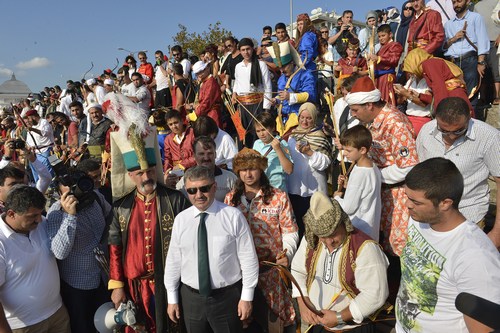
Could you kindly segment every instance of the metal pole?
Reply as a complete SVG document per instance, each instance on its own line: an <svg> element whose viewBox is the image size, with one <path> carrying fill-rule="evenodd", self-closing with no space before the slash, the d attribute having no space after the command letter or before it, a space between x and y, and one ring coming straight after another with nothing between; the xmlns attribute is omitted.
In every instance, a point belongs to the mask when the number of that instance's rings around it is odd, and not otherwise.
<svg viewBox="0 0 500 333"><path fill-rule="evenodd" d="M290 0L290 35L292 39L294 38L293 33L293 0Z"/></svg>

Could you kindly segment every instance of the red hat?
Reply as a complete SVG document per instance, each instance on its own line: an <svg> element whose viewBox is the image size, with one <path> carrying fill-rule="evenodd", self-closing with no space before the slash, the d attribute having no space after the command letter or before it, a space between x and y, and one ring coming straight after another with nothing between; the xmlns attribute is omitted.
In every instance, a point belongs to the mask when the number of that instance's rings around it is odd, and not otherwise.
<svg viewBox="0 0 500 333"><path fill-rule="evenodd" d="M364 76L357 79L352 87L351 91L346 97L346 102L350 105L360 105L371 102L376 102L380 101L381 95L380 91L376 88L373 82L369 76Z"/></svg>
<svg viewBox="0 0 500 333"><path fill-rule="evenodd" d="M32 109L32 110L27 111L24 117L32 116L37 115L35 116L39 116L38 112L36 110Z"/></svg>
<svg viewBox="0 0 500 333"><path fill-rule="evenodd" d="M310 19L307 13L303 13L298 15L296 20L297 22L302 21L310 21Z"/></svg>

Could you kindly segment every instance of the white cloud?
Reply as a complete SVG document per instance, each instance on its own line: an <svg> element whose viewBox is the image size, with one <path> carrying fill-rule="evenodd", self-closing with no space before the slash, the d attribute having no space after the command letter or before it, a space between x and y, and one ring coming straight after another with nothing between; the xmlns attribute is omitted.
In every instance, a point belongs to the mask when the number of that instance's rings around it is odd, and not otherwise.
<svg viewBox="0 0 500 333"><path fill-rule="evenodd" d="M35 57L30 60L23 62L19 62L16 66L17 68L22 69L30 69L48 67L50 64L50 60L44 57Z"/></svg>
<svg viewBox="0 0 500 333"><path fill-rule="evenodd" d="M13 71L7 68L0 66L0 76L4 76L9 77L13 74Z"/></svg>

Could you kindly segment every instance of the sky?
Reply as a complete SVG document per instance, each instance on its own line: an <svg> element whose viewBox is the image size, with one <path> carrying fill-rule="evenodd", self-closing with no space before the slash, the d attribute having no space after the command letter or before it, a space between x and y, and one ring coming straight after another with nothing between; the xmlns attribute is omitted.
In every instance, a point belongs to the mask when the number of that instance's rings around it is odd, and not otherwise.
<svg viewBox="0 0 500 333"><path fill-rule="evenodd" d="M116 1L111 0L55 1L15 0L17 1L2 1L2 15L0 19L0 83L10 79L13 72L18 80L26 83L33 92L38 92L46 86L53 86L57 84L64 88L67 80L80 80L93 62L94 68L85 78L101 75L104 69L115 67L117 57L121 65L129 52L117 50L123 48L131 51L146 50L150 61L154 60L154 52L159 49L167 53L167 45L174 45L172 38L179 30L178 24L183 24L188 28L188 32L201 32L207 30L209 24L220 21L222 27L232 32L237 38L248 37L259 39L262 34L262 27L266 25L274 26L278 22L290 23L290 0L253 0L245 2L236 0L190 1L154 0L132 1L128 0ZM363 21L367 10L385 8L392 5L400 9L404 0L342 0L338 1L312 0L292 0L294 21L297 14L306 12L310 15L312 10L318 7L328 11L334 10L339 14L346 9L353 9L355 20Z"/></svg>

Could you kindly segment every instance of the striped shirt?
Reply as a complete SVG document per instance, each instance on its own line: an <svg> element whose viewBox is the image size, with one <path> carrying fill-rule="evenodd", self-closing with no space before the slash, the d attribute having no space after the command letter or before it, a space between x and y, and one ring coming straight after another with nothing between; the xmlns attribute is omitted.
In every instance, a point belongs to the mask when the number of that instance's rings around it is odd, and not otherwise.
<svg viewBox="0 0 500 333"><path fill-rule="evenodd" d="M477 223L482 220L488 211L489 201L489 194L488 179L489 175L496 177L500 177L500 132L491 126L479 120L472 119L469 121L467 133L460 137L446 150L441 134L437 129L437 121L433 120L422 127L417 140L417 151L420 162L435 157L442 157L454 162L464 178L464 191L459 206L460 211L467 219Z"/></svg>

